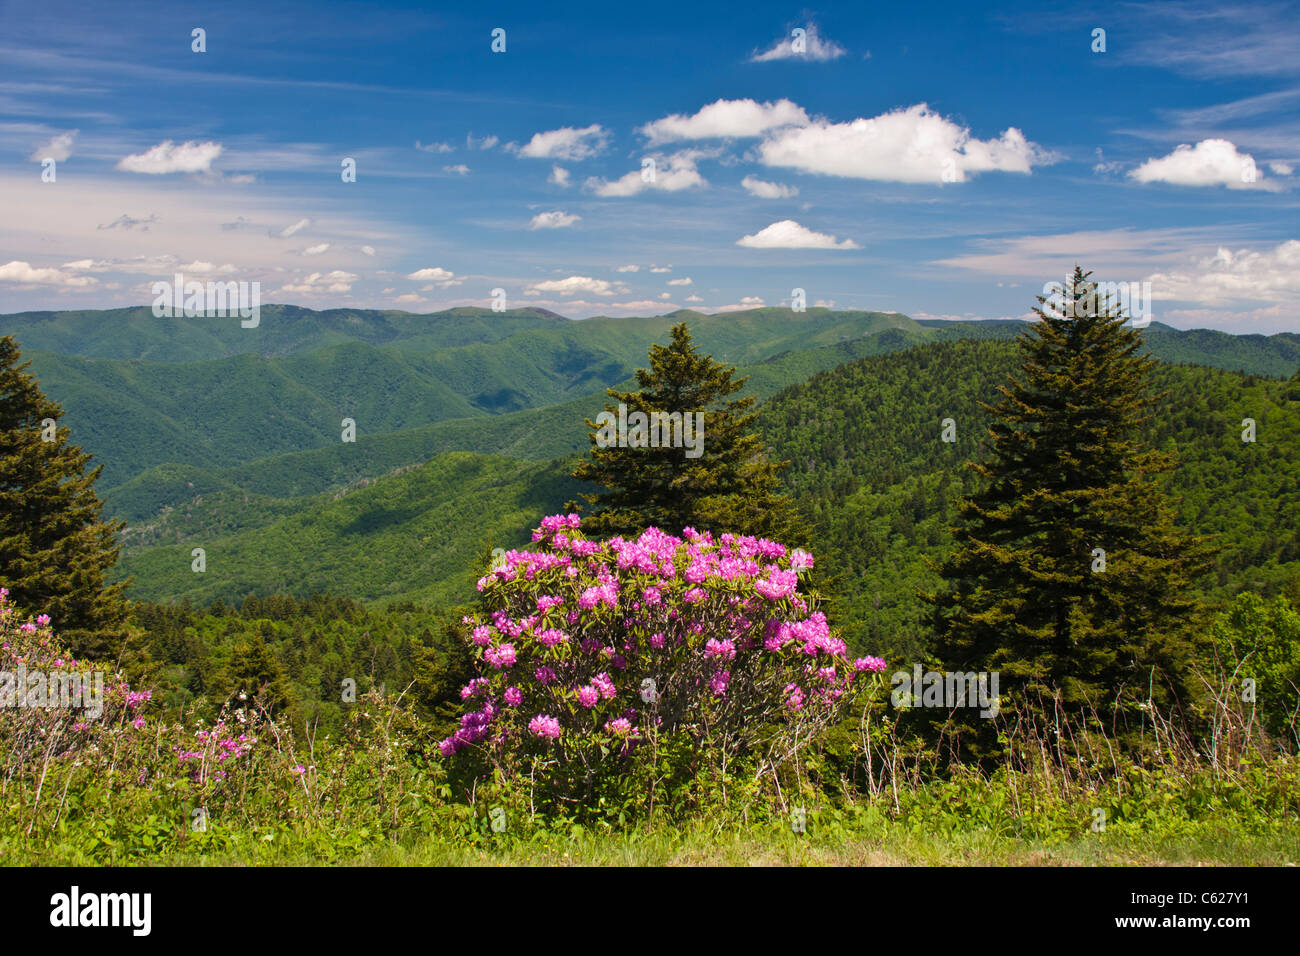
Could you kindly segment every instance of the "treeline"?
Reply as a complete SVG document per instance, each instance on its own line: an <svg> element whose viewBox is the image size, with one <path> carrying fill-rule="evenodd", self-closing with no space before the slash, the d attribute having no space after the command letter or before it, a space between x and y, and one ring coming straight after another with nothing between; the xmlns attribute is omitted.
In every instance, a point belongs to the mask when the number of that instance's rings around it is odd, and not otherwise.
<svg viewBox="0 0 1300 956"><path fill-rule="evenodd" d="M238 606L218 600L204 609L186 600L176 604L132 603L129 620L131 636L122 661L132 675L141 675L154 690L154 700L169 715L189 711L211 719L230 701L251 700L299 729L308 728L321 735L338 732L348 706L374 690L393 697L401 696L435 719L458 697L457 691L470 674L464 646L447 632L457 616L404 602L380 610L340 596L317 594L303 600L282 594L264 597L248 596Z"/></svg>

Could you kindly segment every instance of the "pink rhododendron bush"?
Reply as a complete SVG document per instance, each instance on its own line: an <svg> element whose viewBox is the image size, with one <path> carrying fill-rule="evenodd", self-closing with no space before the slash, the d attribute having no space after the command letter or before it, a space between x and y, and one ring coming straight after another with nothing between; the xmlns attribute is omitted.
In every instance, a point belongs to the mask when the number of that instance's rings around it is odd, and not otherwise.
<svg viewBox="0 0 1300 956"><path fill-rule="evenodd" d="M46 615L27 616L10 602L8 591L0 587L0 749L4 786L26 775L49 778L51 772L74 769L120 776L120 785L145 787L161 780L184 779L202 787L219 784L244 766L258 741L256 727L263 723L255 714L219 719L214 726L188 730L178 725L165 723L148 714L152 692L133 689L120 672L96 663L76 659L59 642Z"/></svg>
<svg viewBox="0 0 1300 956"><path fill-rule="evenodd" d="M446 757L471 751L485 757L506 778L526 777L531 787L563 801L585 805L597 793L641 787L653 801L655 788L673 776L690 779L744 772L754 780L773 779L877 681L885 661L870 657L853 659L801 583L813 566L813 556L766 539L685 531L680 539L651 527L634 540L589 541L582 533L578 514L548 516L534 534L535 549L509 552L479 583L482 610L464 621L475 649L477 676L461 691L466 708L457 731L439 744Z"/></svg>
<svg viewBox="0 0 1300 956"><path fill-rule="evenodd" d="M191 807L213 812L259 790L258 774L266 775L268 758L278 758L273 726L252 708L232 708L213 723L188 726L161 720L151 712L152 692L133 689L120 672L73 656L60 642L45 614L28 615L11 603L7 589L0 588L0 796L5 814L27 835L104 817L133 832L128 839L148 840L147 847L178 833L193 836ZM96 845L114 843L106 824L94 823Z"/></svg>

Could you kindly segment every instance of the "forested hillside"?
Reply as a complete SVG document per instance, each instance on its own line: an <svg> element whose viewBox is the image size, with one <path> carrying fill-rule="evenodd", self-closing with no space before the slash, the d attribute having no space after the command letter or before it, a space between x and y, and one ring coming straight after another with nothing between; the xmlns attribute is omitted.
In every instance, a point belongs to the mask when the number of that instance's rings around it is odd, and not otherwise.
<svg viewBox="0 0 1300 956"><path fill-rule="evenodd" d="M920 653L916 589L936 584L926 564L947 551L956 498L969 484L963 462L977 453L986 425L980 402L990 400L1015 363L1011 342L993 339L935 344L850 362L773 395L763 406L759 428L775 458L791 462L784 479L797 504L811 519L815 549L836 576L845 633L856 646ZM148 599L237 600L248 594L283 590L304 597L334 580L358 600L470 599L474 560L492 547L522 544L538 513L556 509L575 492L563 463L529 463L494 457L443 454L409 472L377 480L351 491L293 498L246 495L232 484L129 529L122 572L136 575L135 596ZM1216 599L1246 588L1269 594L1300 573L1300 489L1300 412L1295 383L1195 366L1161 365L1157 381L1168 395L1151 421L1147 441L1176 451L1182 463L1169 488L1183 499L1182 516L1196 532L1223 539L1217 570L1203 586ZM553 422L580 441L587 431L580 420L600 408L594 396L585 410L576 404L521 415L522 438L537 421ZM324 455L313 453L274 461L283 470L277 487L269 467L257 475L269 487L287 488ZM209 571L190 572L192 546L208 548ZM1241 442L1243 418L1257 421L1256 442ZM954 422L956 442L940 440L945 418ZM535 443L545 444L547 432L534 427ZM401 451L387 459L397 469Z"/></svg>
<svg viewBox="0 0 1300 956"><path fill-rule="evenodd" d="M114 507L111 489L160 464L222 469L277 455L329 447L339 442L344 417L354 419L358 436L375 436L453 419L469 420L551 405L594 394L629 378L652 342L664 335L674 319L592 319L577 323L546 314L457 310L425 316L375 312L323 313L315 326L303 309L267 307L257 328L243 330L232 320L156 319L148 312L0 316L0 330L15 335L39 380L65 407L64 422L103 466L109 506ZM742 366L785 356L760 379L772 390L855 356L926 340L926 333L904 316L880 313L762 309L727 317L686 314L710 350ZM902 339L801 360L788 354L831 347L889 330L904 332ZM145 347L127 357L122 352L150 329L171 348ZM117 339L109 332L115 320L126 325ZM422 451L402 464L428 457ZM506 317L497 327L487 317Z"/></svg>
<svg viewBox="0 0 1300 956"><path fill-rule="evenodd" d="M856 646L920 652L916 590L935 584L927 564L947 550L956 497L970 486L962 462L976 454L986 425L981 405L1011 370L1019 322L916 322L898 314L764 309L713 316L684 312L653 319L590 319L577 324L541 310L460 309L430 315L267 306L256 330L212 319L155 319L147 309L6 316L3 325L31 342L38 379L66 407L63 423L103 468L107 513L127 519L118 578L134 577L129 595L139 600L239 601L249 594L335 592L368 602L466 600L484 553L524 542L538 515L555 510L580 490L567 471L589 444L585 419L602 410L607 386L627 387L647 348L677 320L686 321L701 349L738 366L747 393L764 401L759 430L775 458L791 462L783 480L811 527L824 570L835 578L845 633ZM1170 481L1191 527L1226 542L1205 593L1219 599L1247 587L1266 593L1282 586L1300 559L1300 504L1292 456L1300 431L1289 377L1300 364L1300 335L1236 336L1202 330L1183 332L1156 323L1143 334L1147 351L1163 360L1159 379L1168 396L1150 423L1149 441L1177 450L1183 465ZM343 417L356 419L356 442L340 441ZM1258 423L1255 443L1240 441L1245 417ZM206 552L206 571L191 571L193 548ZM942 421L951 418L955 442L941 441Z"/></svg>
<svg viewBox="0 0 1300 956"><path fill-rule="evenodd" d="M774 454L791 462L785 481L813 520L821 550L843 579L846 630L862 645L919 653L916 590L937 584L925 561L938 559L952 546L947 528L956 520L955 499L972 486L964 462L977 455L988 423L980 401L990 402L1016 363L1010 342L968 341L926 347L845 365L778 393L763 408L761 429ZM1196 366L1161 365L1157 385L1168 394L1150 420L1145 441L1176 452L1182 464L1169 479L1169 491L1182 498L1182 519L1198 534L1215 536L1222 548L1215 573L1204 586L1216 598L1246 588L1268 593L1300 577L1300 384ZM1256 420L1256 441L1242 442L1242 419ZM956 442L942 441L943 419L954 422Z"/></svg>

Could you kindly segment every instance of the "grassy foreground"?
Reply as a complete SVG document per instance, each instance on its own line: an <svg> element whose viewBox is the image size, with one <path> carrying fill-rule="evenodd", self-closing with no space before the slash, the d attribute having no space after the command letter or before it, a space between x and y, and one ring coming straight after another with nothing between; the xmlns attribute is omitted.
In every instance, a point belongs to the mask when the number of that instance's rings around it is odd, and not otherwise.
<svg viewBox="0 0 1300 956"><path fill-rule="evenodd" d="M161 866L772 866L1293 866L1300 864L1300 819L1288 811L1270 817L1259 804L1225 800L1206 812L1190 812L1194 799L1090 831L1087 800L1064 800L1029 816L984 815L984 809L1000 802L1004 781L990 780L979 785L929 786L904 798L901 816L887 799L866 800L842 807L808 808L802 834L769 807L752 807L759 816L749 820L725 809L698 812L676 821L668 817L624 826L516 816L499 833L469 807L430 807L431 815L397 828L347 814L331 823L218 815L204 831L163 824L151 834L141 823L142 807L120 820L117 840L105 833L102 816L27 836L11 825L0 826L0 865Z"/></svg>
<svg viewBox="0 0 1300 956"><path fill-rule="evenodd" d="M979 827L945 834L911 832L903 826L884 825L864 832L836 827L822 833L797 834L774 827L738 829L697 824L679 829L663 827L622 832L537 833L525 838L502 836L468 842L423 836L359 850L321 855L318 847L286 831L239 834L223 849L174 851L130 862L135 865L192 866L303 866L326 865L387 866L869 866L1294 866L1300 863L1300 825L1290 823L1269 834L1246 833L1230 826L1209 824L1187 834L1174 837L1126 830L1055 840L1017 838ZM88 865L104 862L66 846L57 860L19 850L0 857L3 865Z"/></svg>

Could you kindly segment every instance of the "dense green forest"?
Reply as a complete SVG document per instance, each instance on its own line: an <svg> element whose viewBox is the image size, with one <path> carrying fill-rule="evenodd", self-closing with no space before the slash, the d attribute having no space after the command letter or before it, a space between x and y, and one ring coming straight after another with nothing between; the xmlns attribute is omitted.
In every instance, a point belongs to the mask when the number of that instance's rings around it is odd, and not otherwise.
<svg viewBox="0 0 1300 956"><path fill-rule="evenodd" d="M956 497L969 486L963 462L976 453L986 425L979 401L987 400L1015 363L1010 341L963 341L935 344L846 363L775 394L763 404L759 428L774 458L791 462L783 480L813 527L813 546L837 577L846 632L855 646L918 654L915 591L935 584L925 564L947 551ZM121 573L135 575L134 593L141 599L239 600L246 594L286 590L303 598L336 582L349 596L365 601L470 599L475 572L465 559L524 542L536 518L574 495L564 462L530 462L499 456L447 453L375 482L360 482L345 494L336 491L295 498L217 489L127 530ZM1182 500L1182 517L1195 532L1222 537L1224 549L1206 593L1220 599L1244 589L1273 594L1300 571L1300 482L1293 451L1300 439L1300 410L1288 381L1194 366L1161 365L1158 386L1169 393L1146 440L1177 452L1182 463L1169 486ZM191 547L207 550L208 571L191 571ZM1243 418L1257 421L1256 442L1241 442ZM955 422L955 443L940 440L945 417Z"/></svg>
<svg viewBox="0 0 1300 956"><path fill-rule="evenodd" d="M961 464L978 454L988 423L981 406L1013 369L1016 357L1008 342L967 342L922 347L897 355L846 364L779 393L763 407L762 432L776 455L792 463L785 476L791 491L813 521L819 549L839 575L845 603L843 622L853 641L913 656L922 652L915 591L932 588L937 580L926 564L948 552L957 496L970 491L970 473ZM1181 500L1180 520L1198 534L1213 536L1222 548L1214 575L1204 584L1207 596L1219 600L1242 590L1296 595L1300 574L1300 383L1201 367L1163 364L1158 368L1157 387L1166 394L1143 439L1154 447L1175 451L1181 464L1168 481L1168 490ZM1255 442L1242 442L1243 418L1256 421ZM955 442L942 441L944 418L954 421Z"/></svg>
<svg viewBox="0 0 1300 956"><path fill-rule="evenodd" d="M459 643L447 639L446 629L454 622L450 614L404 602L378 610L345 598L316 594L302 601L285 595L246 598L236 606L218 602L198 609L186 601L168 605L136 603L132 613L136 641L126 652L140 675L155 687L155 697L170 713L197 706L211 720L220 712L220 704L242 693L255 695L265 686L275 689L267 701L273 712L288 719L293 726L316 728L322 735L340 731L346 702L354 702L371 693L405 698L431 717L445 716L443 708L458 699L458 689L470 676L468 657Z"/></svg>

